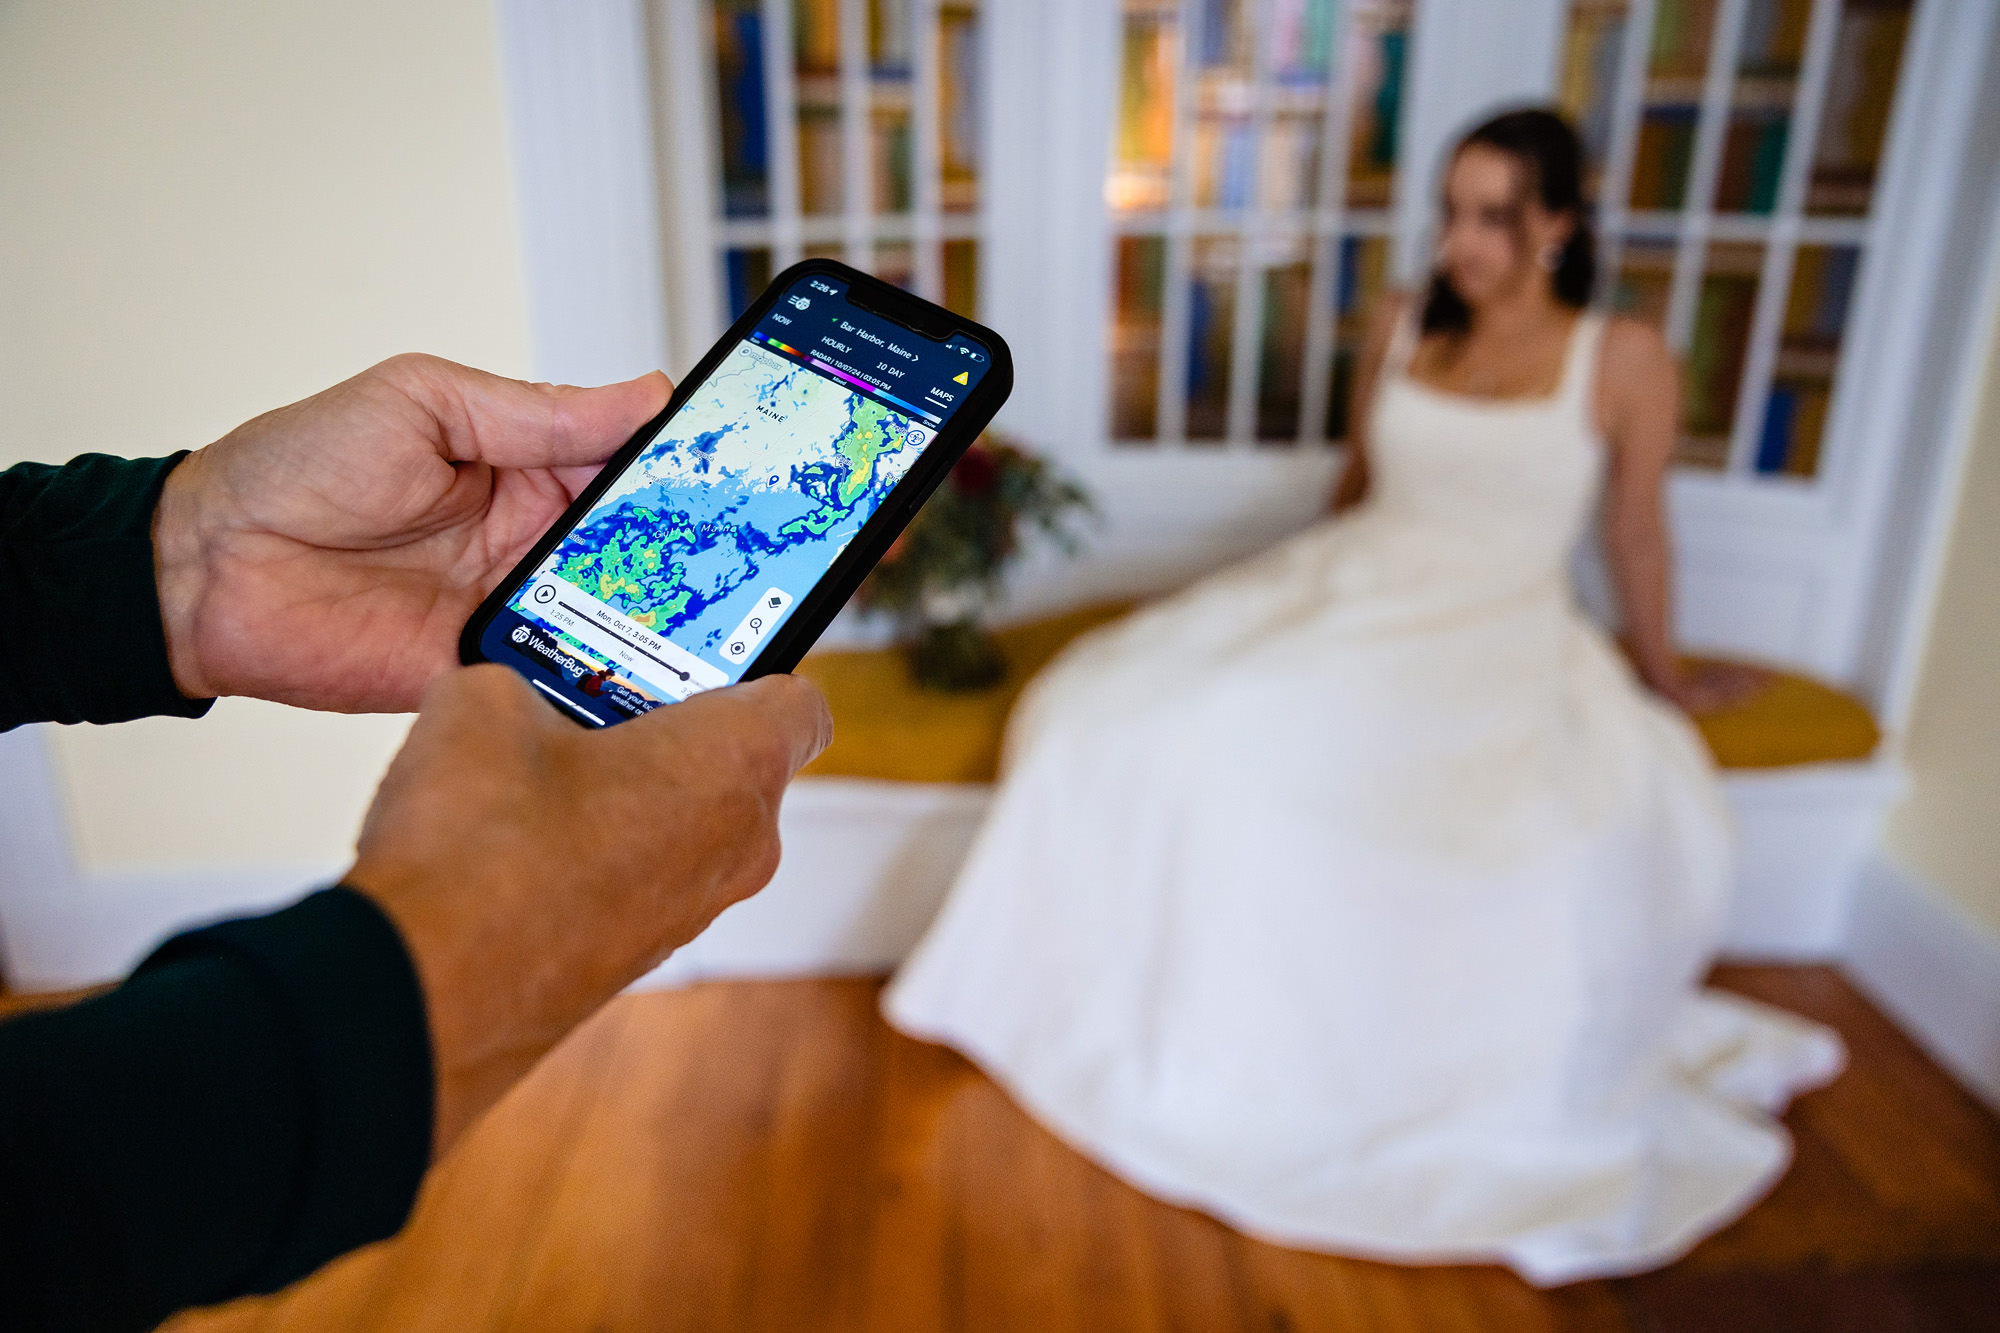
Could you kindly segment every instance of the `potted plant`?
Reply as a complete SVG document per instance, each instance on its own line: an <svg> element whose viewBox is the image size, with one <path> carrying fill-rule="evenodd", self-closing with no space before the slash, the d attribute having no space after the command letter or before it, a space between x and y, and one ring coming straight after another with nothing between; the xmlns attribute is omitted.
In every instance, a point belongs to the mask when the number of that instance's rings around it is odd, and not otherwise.
<svg viewBox="0 0 2000 1333"><path fill-rule="evenodd" d="M1000 588L1002 576L1031 528L1071 553L1077 542L1067 523L1072 515L1092 508L1086 492L1042 459L989 433L975 442L863 584L857 598L863 607L896 615L914 679L924 687L944 691L972 691L996 685L1008 669L997 643L979 621Z"/></svg>

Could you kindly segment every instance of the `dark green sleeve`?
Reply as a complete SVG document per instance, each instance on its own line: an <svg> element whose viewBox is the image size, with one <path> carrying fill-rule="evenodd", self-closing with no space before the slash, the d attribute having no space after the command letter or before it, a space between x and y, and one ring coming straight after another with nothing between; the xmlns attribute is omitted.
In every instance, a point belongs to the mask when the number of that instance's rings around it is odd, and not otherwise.
<svg viewBox="0 0 2000 1333"><path fill-rule="evenodd" d="M30 722L109 723L153 715L199 717L213 701L187 699L174 684L168 661L154 570L151 518L168 474L185 453L159 459L129 460L87 453L61 466L23 463L0 473L0 655L0 731Z"/></svg>
<svg viewBox="0 0 2000 1333"><path fill-rule="evenodd" d="M267 916L228 922L178 937L161 948L116 990L68 1008L22 1016L0 1025L0 1329L149 1329L180 1308L278 1289L349 1249L393 1234L404 1223L427 1165L432 1141L433 1077L425 1011L416 972L393 925L365 895L337 887Z"/></svg>

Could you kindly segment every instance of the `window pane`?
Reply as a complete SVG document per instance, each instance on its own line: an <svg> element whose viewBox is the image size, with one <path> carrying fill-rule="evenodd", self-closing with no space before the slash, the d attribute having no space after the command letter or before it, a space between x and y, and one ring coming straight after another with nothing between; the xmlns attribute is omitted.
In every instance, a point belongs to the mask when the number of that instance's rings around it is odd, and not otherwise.
<svg viewBox="0 0 2000 1333"><path fill-rule="evenodd" d="M1255 149L1251 118L1253 95L1251 37L1248 30L1245 0L1202 0L1195 52L1197 75L1194 145L1194 202L1200 208L1242 208L1248 205Z"/></svg>
<svg viewBox="0 0 2000 1333"><path fill-rule="evenodd" d="M765 216L769 212L767 134L762 52L762 23L757 0L715 0L713 9L724 213L730 217Z"/></svg>
<svg viewBox="0 0 2000 1333"><path fill-rule="evenodd" d="M1346 437L1355 370L1362 350L1373 303L1385 286L1390 248L1387 238L1380 236L1346 236L1340 246L1339 270L1335 290L1335 348L1325 438L1337 440Z"/></svg>
<svg viewBox="0 0 2000 1333"><path fill-rule="evenodd" d="M1774 208L1787 145L1810 10L1810 0L1750 0L1745 9L1729 124L1717 187L1716 210L1768 215Z"/></svg>
<svg viewBox="0 0 2000 1333"><path fill-rule="evenodd" d="M1825 108L1816 143L1807 207L1816 214L1862 215L1869 210L1912 6L1907 0L1849 0L1843 10L1826 93Z"/></svg>
<svg viewBox="0 0 2000 1333"><path fill-rule="evenodd" d="M885 242L875 246L872 273L884 281L908 290L914 290L915 281L913 246L908 242Z"/></svg>
<svg viewBox="0 0 2000 1333"><path fill-rule="evenodd" d="M942 258L944 306L968 318L976 318L978 306L978 248L976 240L961 239L944 242Z"/></svg>
<svg viewBox="0 0 2000 1333"><path fill-rule="evenodd" d="M1658 0L1648 66L1649 80L1701 80L1706 70L1719 0Z"/></svg>
<svg viewBox="0 0 2000 1333"><path fill-rule="evenodd" d="M1112 432L1113 439L1149 441L1155 436L1166 245L1162 237L1120 237L1117 246L1114 310L1111 330Z"/></svg>
<svg viewBox="0 0 2000 1333"><path fill-rule="evenodd" d="M1640 210L1679 210L1685 201L1698 115L1698 103L1691 101L1649 101L1643 110L1633 168L1630 207Z"/></svg>
<svg viewBox="0 0 2000 1333"><path fill-rule="evenodd" d="M978 110L980 90L978 9L963 0L952 0L939 10L939 127L941 163L941 203L945 211L970 211L978 207L981 146Z"/></svg>
<svg viewBox="0 0 2000 1333"><path fill-rule="evenodd" d="M1812 476L1817 469L1832 390L1859 262L1859 250L1853 247L1804 246L1795 258L1783 333L1755 457L1755 467L1760 473Z"/></svg>
<svg viewBox="0 0 2000 1333"><path fill-rule="evenodd" d="M793 0L797 121L801 208L806 215L839 213L844 206L840 109L838 0Z"/></svg>
<svg viewBox="0 0 2000 1333"><path fill-rule="evenodd" d="M1409 0L1357 0L1346 48L1345 71L1348 96L1352 98L1351 137L1347 204L1353 208L1380 208L1388 205L1393 187L1413 3Z"/></svg>
<svg viewBox="0 0 2000 1333"><path fill-rule="evenodd" d="M1684 204L1706 66L1718 0L1661 0L1656 9L1630 200L1632 209L1677 210Z"/></svg>
<svg viewBox="0 0 2000 1333"><path fill-rule="evenodd" d="M1310 268L1304 238L1284 242L1281 254L1265 256L1256 425L1257 439L1292 442L1299 432Z"/></svg>
<svg viewBox="0 0 2000 1333"><path fill-rule="evenodd" d="M1619 68L1629 9L1627 0L1577 0L1573 6L1563 54L1560 105L1579 131L1585 154L1585 197L1596 200L1604 166L1609 153Z"/></svg>
<svg viewBox="0 0 2000 1333"><path fill-rule="evenodd" d="M1119 210L1153 210L1167 207L1171 189L1175 85L1179 55L1177 0L1127 0L1124 10L1120 104L1114 162L1106 187L1107 203Z"/></svg>
<svg viewBox="0 0 2000 1333"><path fill-rule="evenodd" d="M1708 251L1686 363L1686 390L1683 411L1684 430L1678 461L1698 467L1726 467L1763 257L1762 244L1713 244Z"/></svg>
<svg viewBox="0 0 2000 1333"><path fill-rule="evenodd" d="M914 206L912 183L912 27L914 19L910 0L869 0L870 140L873 210L878 214L908 213Z"/></svg>
<svg viewBox="0 0 2000 1333"><path fill-rule="evenodd" d="M729 249L724 255L724 277L730 320L738 318L769 284L773 276L771 251L766 247Z"/></svg>
<svg viewBox="0 0 2000 1333"><path fill-rule="evenodd" d="M1221 440L1226 438L1236 284L1241 246L1236 236L1204 236L1195 239L1189 277L1189 318L1187 364L1185 434L1189 440Z"/></svg>
<svg viewBox="0 0 2000 1333"><path fill-rule="evenodd" d="M1273 0L1271 115L1266 130L1259 167L1261 206L1274 212L1310 209L1317 199L1319 166L1336 7L1334 0Z"/></svg>
<svg viewBox="0 0 2000 1333"><path fill-rule="evenodd" d="M1619 272L1612 300L1614 310L1643 320L1664 331L1677 246L1671 241L1630 237L1625 240Z"/></svg>

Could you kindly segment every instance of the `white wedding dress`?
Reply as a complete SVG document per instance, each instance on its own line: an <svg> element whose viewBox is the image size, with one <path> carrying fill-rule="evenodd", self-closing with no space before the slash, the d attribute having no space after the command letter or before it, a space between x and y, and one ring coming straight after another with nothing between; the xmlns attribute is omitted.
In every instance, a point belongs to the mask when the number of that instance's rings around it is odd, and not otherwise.
<svg viewBox="0 0 2000 1333"><path fill-rule="evenodd" d="M990 814L939 918L884 998L898 1029L962 1049L1062 1138L1141 1188L1282 1244L1407 1261L1503 1262L1543 1285L1666 1263L1747 1208L1788 1165L1790 1139L1769 1113L1841 1067L1838 1038L1803 1019L1697 987L1718 941L1731 877L1732 835L1707 752L1689 723L1645 691L1572 598L1566 566L1601 484L1604 450L1587 405L1601 321L1583 317L1553 398L1502 402L1448 395L1408 378L1409 329L1390 351L1371 429L1371 496L1360 509L1077 641L1031 685L1011 721L1007 765Z"/></svg>

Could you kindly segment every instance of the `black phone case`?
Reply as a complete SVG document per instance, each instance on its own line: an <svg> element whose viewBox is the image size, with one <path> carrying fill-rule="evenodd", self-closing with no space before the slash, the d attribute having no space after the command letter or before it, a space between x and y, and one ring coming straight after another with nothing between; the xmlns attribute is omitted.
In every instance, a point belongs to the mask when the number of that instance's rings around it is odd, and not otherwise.
<svg viewBox="0 0 2000 1333"><path fill-rule="evenodd" d="M459 640L459 657L467 665L488 661L478 646L485 629L509 598L634 460L645 444L683 406L794 283L811 274L824 274L848 283L848 301L937 341L959 333L979 340L990 350L991 368L851 542L746 668L742 680L792 671L924 503L1005 402L1013 384L1011 354L1004 340L994 331L830 258L808 259L781 272L682 381L663 411L640 428L525 556L491 591L465 625Z"/></svg>

